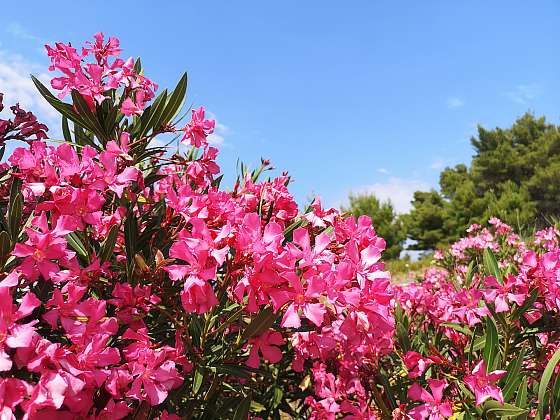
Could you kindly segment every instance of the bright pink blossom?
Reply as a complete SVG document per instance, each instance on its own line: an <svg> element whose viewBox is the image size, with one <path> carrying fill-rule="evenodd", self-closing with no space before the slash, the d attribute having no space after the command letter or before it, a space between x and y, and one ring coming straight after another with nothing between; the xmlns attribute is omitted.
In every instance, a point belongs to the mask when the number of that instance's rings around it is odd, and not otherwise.
<svg viewBox="0 0 560 420"><path fill-rule="evenodd" d="M426 419L433 420L438 420L450 417L453 413L451 404L449 401L443 400L443 391L449 384L444 380L428 379L428 383L431 393L421 387L418 383L414 383L408 391L408 396L411 400L424 402L425 403L415 407L407 413L415 420L422 420Z"/></svg>
<svg viewBox="0 0 560 420"><path fill-rule="evenodd" d="M504 398L501 390L495 383L508 372L504 370L497 370L487 373L486 363L482 359L473 369L471 374L465 377L464 381L472 392L475 394L476 403L477 407L490 398L497 400L500 404L504 404Z"/></svg>
<svg viewBox="0 0 560 420"><path fill-rule="evenodd" d="M278 346L284 345L284 340L280 332L269 330L256 337L249 339L249 345L252 345L249 356L246 363L248 367L258 368L260 364L260 360L259 353L263 359L271 363L276 363L280 361L282 357L282 351Z"/></svg>
<svg viewBox="0 0 560 420"><path fill-rule="evenodd" d="M183 128L184 132L183 141L189 139L191 146L200 147L207 144L207 139L208 135L212 134L214 130L215 124L214 120L205 119L205 111L204 107L200 107L200 108L192 110L192 116L191 121Z"/></svg>

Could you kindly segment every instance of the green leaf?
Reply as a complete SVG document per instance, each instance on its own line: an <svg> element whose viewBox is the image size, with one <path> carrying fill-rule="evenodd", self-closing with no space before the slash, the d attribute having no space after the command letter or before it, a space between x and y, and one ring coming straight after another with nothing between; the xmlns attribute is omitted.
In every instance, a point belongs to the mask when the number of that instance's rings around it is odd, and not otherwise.
<svg viewBox="0 0 560 420"><path fill-rule="evenodd" d="M506 403L502 405L498 401L490 400L485 403L483 407L484 413L491 414L501 416L508 416L506 417L522 415L528 411L511 404Z"/></svg>
<svg viewBox="0 0 560 420"><path fill-rule="evenodd" d="M134 66L134 72L140 74L142 71L142 66L140 57L136 59Z"/></svg>
<svg viewBox="0 0 560 420"><path fill-rule="evenodd" d="M184 102L186 94L187 82L187 73L184 73L169 98L166 106L162 116L162 124L169 124L176 115L182 106Z"/></svg>
<svg viewBox="0 0 560 420"><path fill-rule="evenodd" d="M258 413L263 411L267 408L265 406L261 404L256 401L251 401L250 408L251 412L255 412Z"/></svg>
<svg viewBox="0 0 560 420"><path fill-rule="evenodd" d="M213 367L217 372L227 374L227 375L239 377L245 379L249 379L250 377L251 371L247 370L244 365L233 365L224 364Z"/></svg>
<svg viewBox="0 0 560 420"><path fill-rule="evenodd" d="M439 325L441 325L450 328L451 328L466 335L471 336L473 335L473 332L467 327L461 324L454 323L450 322L444 322Z"/></svg>
<svg viewBox="0 0 560 420"><path fill-rule="evenodd" d="M248 418L252 397L249 395L242 399L236 410L234 415L233 420L247 420Z"/></svg>
<svg viewBox="0 0 560 420"><path fill-rule="evenodd" d="M465 279L465 285L464 283L465 288L470 288L474 276L474 272L475 260L473 260L469 263Z"/></svg>
<svg viewBox="0 0 560 420"><path fill-rule="evenodd" d="M527 406L528 384L528 378L525 376L522 381L517 391L516 400L516 404L515 405L521 408L526 408Z"/></svg>
<svg viewBox="0 0 560 420"><path fill-rule="evenodd" d="M62 119L62 128L64 139L68 142L73 143L72 138L67 117L63 116Z"/></svg>
<svg viewBox="0 0 560 420"><path fill-rule="evenodd" d="M12 248L11 241L9 235L6 231L2 231L1 233L0 231L0 258L8 255L10 252Z"/></svg>
<svg viewBox="0 0 560 420"><path fill-rule="evenodd" d="M74 110L71 105L63 102L57 98L35 77L31 74L31 78L40 93L47 101L52 106L64 116L70 120L78 123L83 125L83 121Z"/></svg>
<svg viewBox="0 0 560 420"><path fill-rule="evenodd" d="M110 229L106 239L101 246L99 254L99 257L102 263L110 260L111 257L114 252L115 245L117 240L120 227L117 225L113 225Z"/></svg>
<svg viewBox="0 0 560 420"><path fill-rule="evenodd" d="M69 244L74 251L75 251L82 257L87 261L89 262L89 254L85 246L79 237L76 233L77 232L72 232L66 235L66 239Z"/></svg>
<svg viewBox="0 0 560 420"><path fill-rule="evenodd" d="M247 340L254 336L259 335L268 330L272 325L276 319L278 315L273 311L272 307L267 306L259 312L255 318L253 318L249 324L243 332L242 337L245 340Z"/></svg>
<svg viewBox="0 0 560 420"><path fill-rule="evenodd" d="M198 367L195 371L194 373L192 389L194 394L197 394L202 384L204 377L201 371L201 367Z"/></svg>
<svg viewBox="0 0 560 420"><path fill-rule="evenodd" d="M551 412L552 418L559 417L558 414L560 414L560 375L557 375L556 379L552 388L551 399Z"/></svg>
<svg viewBox="0 0 560 420"><path fill-rule="evenodd" d="M133 211L132 206L129 206L126 217L124 225L125 246L127 257L127 273L129 280L130 280L134 266L134 257L136 253L138 236L138 225L137 218Z"/></svg>
<svg viewBox="0 0 560 420"><path fill-rule="evenodd" d="M93 137L86 133L81 125L74 123L74 128L75 140L76 144L78 144L82 146L88 145L99 151L100 150L101 150L99 146L94 142Z"/></svg>
<svg viewBox="0 0 560 420"><path fill-rule="evenodd" d="M544 418L546 409L546 393L548 386L553 374L557 364L560 362L560 349L558 349L553 355L547 364L545 369L542 374L538 390L538 399L539 403L538 408L539 415L541 419Z"/></svg>
<svg viewBox="0 0 560 420"><path fill-rule="evenodd" d="M507 368L508 373L503 380L504 386L502 387L503 393L504 398L506 402L510 400L514 395L514 392L523 378L520 373L522 367L522 363L526 353L526 349L522 348L517 358L513 359L509 364Z"/></svg>
<svg viewBox="0 0 560 420"><path fill-rule="evenodd" d="M160 119L164 109L166 103L167 97L167 91L165 90L160 93L151 105L145 109L140 119L139 131L136 137L140 139L146 136L149 131L153 128ZM141 149L143 150L143 146Z"/></svg>
<svg viewBox="0 0 560 420"><path fill-rule="evenodd" d="M496 357L499 352L498 341L498 334L497 330L496 325L492 317L488 316L486 318L486 325L485 344L483 353L483 357L486 362L488 371L494 370L494 364Z"/></svg>
<svg viewBox="0 0 560 420"><path fill-rule="evenodd" d="M501 285L503 281L499 267L497 261L493 252L489 248L485 248L483 254L483 259L486 272L490 275L494 276Z"/></svg>
<svg viewBox="0 0 560 420"><path fill-rule="evenodd" d="M16 242L19 236L20 232L20 226L22 214L23 206L23 199L21 193L18 192L19 188L11 188L10 200L8 208L8 230L11 236L12 242ZM20 184L14 180L12 187Z"/></svg>
<svg viewBox="0 0 560 420"><path fill-rule="evenodd" d="M106 133L98 120L97 116L92 112L88 104L80 93L76 90L72 90L71 94L74 106L75 106L79 116L81 117L84 123L84 127L88 129L94 133L102 143L104 145L110 140L109 135Z"/></svg>
<svg viewBox="0 0 560 420"><path fill-rule="evenodd" d="M275 408L279 406L283 398L284 394L283 390L279 387L274 387L274 393L272 401L272 407Z"/></svg>

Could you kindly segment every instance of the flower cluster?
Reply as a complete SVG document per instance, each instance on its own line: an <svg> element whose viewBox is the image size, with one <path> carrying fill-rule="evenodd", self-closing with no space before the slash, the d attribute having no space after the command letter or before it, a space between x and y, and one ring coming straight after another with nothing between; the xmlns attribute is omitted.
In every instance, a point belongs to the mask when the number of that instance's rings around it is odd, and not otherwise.
<svg viewBox="0 0 560 420"><path fill-rule="evenodd" d="M119 40L98 34L79 52L68 43L47 47L52 67L64 73L51 81L63 100L71 92L71 104L57 100L34 78L41 92L66 118L63 125L65 142L57 146L42 141L47 128L16 106L14 120L0 120L0 140L25 139L29 145L16 148L2 166L0 181L0 411L1 419L84 418L90 419L269 418L353 419L554 418L559 414L560 306L560 235L554 226L536 233L533 240L524 241L510 227L494 217L487 226L471 225L465 238L434 254L434 262L416 282L393 286L381 258L386 242L377 235L369 217L353 218L335 209L324 209L318 197L301 213L289 189L290 178L286 173L262 181L261 174L272 169L266 159L252 172L243 165L232 189L222 189L217 150L207 142L216 125L201 107L192 111L190 121L180 128L175 117L185 96L186 78L182 78L173 92L153 98L157 86L145 77L138 61L120 59ZM150 144L162 132L178 132L182 142L177 153Z"/></svg>
<svg viewBox="0 0 560 420"><path fill-rule="evenodd" d="M494 218L489 221L489 227L474 225L469 228L467 237L460 239L447 250L436 253L439 266L428 268L420 282L415 282L394 288L397 326L406 326L407 331L397 335L396 351L403 356L390 361L388 371L393 378L396 371L404 370L404 375L394 379L400 388L410 387L408 394L409 401L397 410L415 419L441 419L462 414L479 418L490 413L506 416L514 411L531 417L544 415L548 408L536 392L546 367L551 372L558 372L555 355L560 358L560 339L556 333L560 311L560 255L558 230L553 227L537 232L532 241L525 242L500 220ZM554 413L555 396L548 396L547 382L540 392L551 400L549 415ZM421 387L421 382L426 382L432 393ZM523 400L515 399L518 393L525 394ZM420 406L411 401L421 401Z"/></svg>
<svg viewBox="0 0 560 420"><path fill-rule="evenodd" d="M106 100L111 100L115 98L115 93L118 89L123 88L120 110L125 116L140 115L148 102L154 97L154 93L158 86L135 69L135 60L131 57L125 61L117 57L121 54L120 43L117 38L110 37L106 42L102 33L96 33L93 42L89 42L78 52L71 44L57 43L53 47L46 45L47 52L51 62L50 71L59 70L64 76L52 78L51 85L53 89L61 91L58 97L63 98L74 90L80 93L92 110Z"/></svg>
<svg viewBox="0 0 560 420"><path fill-rule="evenodd" d="M126 121L104 134L111 140L102 141L74 120L75 136L57 147L38 140L14 150L8 160L0 201L3 206L0 289L0 407L3 418L70 418L117 419L126 417L171 419L187 415L230 418L241 409L266 417L273 412L298 413L313 418L376 418L377 409L369 402L380 357L392 351L394 330L388 275L380 258L386 242L377 236L369 218L352 219L333 209L324 209L317 198L302 215L288 188L290 179L286 174L260 182L259 175L270 167L268 161L251 173L243 171L232 190L221 190L216 150L207 143L215 122L205 118L204 108L198 108L184 128L177 130L171 120L161 123L183 133L188 151L184 154L152 153L142 134L147 117ZM47 47L52 67L65 74L51 82L62 98L75 89L88 101L94 118L104 121L104 105L118 106L124 115L141 114L156 86L134 69L134 62L119 59L119 40L98 35L79 52L68 43ZM122 98L114 94L118 87L125 87Z"/></svg>
<svg viewBox="0 0 560 420"><path fill-rule="evenodd" d="M43 124L37 121L36 116L30 112L27 112L20 108L19 104L10 107L10 108L14 116L13 120L0 118L0 145L4 145L7 140L15 140L32 141L46 139L48 128ZM3 94L0 92L0 113L4 109L3 100Z"/></svg>

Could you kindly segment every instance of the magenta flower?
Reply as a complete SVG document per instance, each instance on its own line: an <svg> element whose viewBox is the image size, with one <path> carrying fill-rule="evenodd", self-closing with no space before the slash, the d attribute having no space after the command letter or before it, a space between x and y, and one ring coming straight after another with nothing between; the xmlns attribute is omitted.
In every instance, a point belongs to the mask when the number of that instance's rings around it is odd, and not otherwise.
<svg viewBox="0 0 560 420"><path fill-rule="evenodd" d="M19 308L12 303L12 297L10 293L9 288L17 284L17 275L10 278L6 278L0 285L0 372L9 371L12 366L12 361L6 350L10 349L25 348L31 345L32 341L37 335L33 326L39 322L35 320L25 324L18 324L17 321L30 315L35 308L39 307L41 303L33 293L29 292L23 297ZM15 281L15 283L11 281L6 282L6 279Z"/></svg>
<svg viewBox="0 0 560 420"><path fill-rule="evenodd" d="M258 368L260 364L259 352L263 359L271 363L278 363L282 358L282 351L278 346L284 345L284 340L280 332L269 330L258 336L250 339L248 344L252 346L248 359L246 362L247 366L254 368Z"/></svg>
<svg viewBox="0 0 560 420"><path fill-rule="evenodd" d="M44 213L34 219L33 224L40 229L36 230L29 228L25 228L29 239L24 243L17 243L12 254L18 257L24 258L18 269L30 279L35 281L41 273L44 279L50 279L52 274L57 273L60 269L58 264L51 260L57 260L60 262L73 256L73 252L67 250L67 244L65 236L74 230L75 226L74 219L70 216L60 216L54 229L50 229L47 221L46 214Z"/></svg>
<svg viewBox="0 0 560 420"><path fill-rule="evenodd" d="M184 308L187 312L203 314L209 311L213 307L219 303L210 284L206 281L197 277L191 276L185 281L183 290L181 293L181 301Z"/></svg>
<svg viewBox="0 0 560 420"><path fill-rule="evenodd" d="M192 119L183 129L185 133L182 140L184 141L188 138L192 146L199 147L207 144L207 136L213 133L216 121L205 119L205 111L204 107L199 107L201 108L192 110Z"/></svg>
<svg viewBox="0 0 560 420"><path fill-rule="evenodd" d="M472 371L472 373L464 378L464 381L470 389L475 395L476 403L477 407L490 398L497 400L500 404L504 404L504 398L501 390L495 383L508 372L504 370L497 370L487 373L487 368L484 360L480 360Z"/></svg>
<svg viewBox="0 0 560 420"><path fill-rule="evenodd" d="M436 420L445 419L453 414L451 403L448 401L443 400L443 391L448 385L445 380L428 379L428 383L431 393L421 387L418 383L414 383L408 391L408 396L411 400L424 402L424 404L418 406L409 411L408 414L415 420L425 420L423 419Z"/></svg>
<svg viewBox="0 0 560 420"><path fill-rule="evenodd" d="M523 304L528 294L528 286L511 274L509 274L504 279L504 283L500 284L494 276L489 276L485 277L485 285L490 288L484 291L484 295L487 302L494 302L495 306L495 310L497 313L509 311L509 304L513 302L520 306Z"/></svg>
<svg viewBox="0 0 560 420"><path fill-rule="evenodd" d="M105 43L103 33L96 33L94 37L94 42L87 42L80 55L70 44L56 43L54 47L46 45L47 53L51 60L50 71L59 70L64 76L52 78L51 83L53 89L62 91L58 96L62 99L74 89L81 94L92 110L95 110L95 103L100 104L107 99L106 92L122 88L127 97L122 103L121 112L128 116L140 113L154 96L157 85L134 70L134 61L131 57L125 61L120 58L115 58L109 63L109 57L117 57L121 51L118 38L111 37ZM93 62L85 62L89 58L93 57Z"/></svg>
<svg viewBox="0 0 560 420"><path fill-rule="evenodd" d="M409 372L408 375L409 378L414 378L422 376L430 364L434 362L429 358L425 358L420 354L413 351L409 351L404 355L403 360Z"/></svg>

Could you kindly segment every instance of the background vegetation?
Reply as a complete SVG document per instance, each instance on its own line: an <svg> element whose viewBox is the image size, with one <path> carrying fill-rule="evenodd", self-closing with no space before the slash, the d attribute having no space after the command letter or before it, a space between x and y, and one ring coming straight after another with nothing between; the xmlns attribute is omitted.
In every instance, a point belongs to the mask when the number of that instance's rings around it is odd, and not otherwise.
<svg viewBox="0 0 560 420"><path fill-rule="evenodd" d="M416 191L413 198L411 212L397 216L390 202L382 202L372 193L349 196L349 207L343 209L356 215L369 215L381 236L387 240L386 258L393 259L398 257L407 239L406 248L417 250L432 250L452 243L464 235L466 229L473 223L484 224L492 215L517 228L518 232L526 234L557 220L560 215L560 134L559 127L546 121L544 117L536 117L529 112L515 121L511 127L489 129L479 126L477 136L470 139L475 153L469 165L461 164L446 168L440 173L439 190Z"/></svg>

